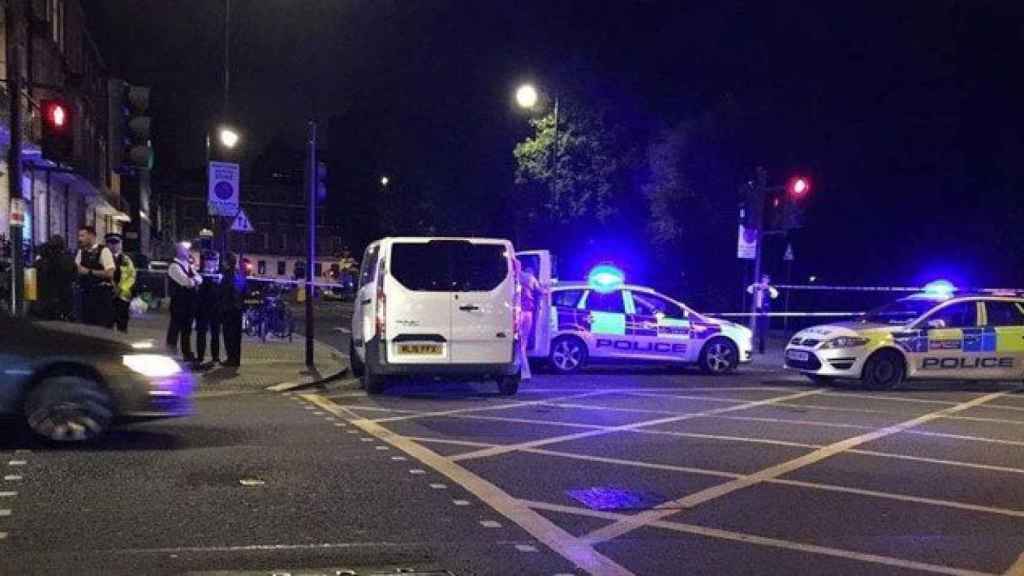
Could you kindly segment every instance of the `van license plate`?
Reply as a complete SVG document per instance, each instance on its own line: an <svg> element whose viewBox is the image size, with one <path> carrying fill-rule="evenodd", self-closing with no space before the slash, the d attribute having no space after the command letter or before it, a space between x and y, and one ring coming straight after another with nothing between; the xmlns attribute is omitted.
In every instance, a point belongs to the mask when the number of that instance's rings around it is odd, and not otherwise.
<svg viewBox="0 0 1024 576"><path fill-rule="evenodd" d="M786 357L789 359L799 361L808 361L810 357L808 352L797 350L790 350L786 352Z"/></svg>
<svg viewBox="0 0 1024 576"><path fill-rule="evenodd" d="M425 355L432 355L436 356L442 354L442 347L438 344L402 344L398 346L400 354Z"/></svg>

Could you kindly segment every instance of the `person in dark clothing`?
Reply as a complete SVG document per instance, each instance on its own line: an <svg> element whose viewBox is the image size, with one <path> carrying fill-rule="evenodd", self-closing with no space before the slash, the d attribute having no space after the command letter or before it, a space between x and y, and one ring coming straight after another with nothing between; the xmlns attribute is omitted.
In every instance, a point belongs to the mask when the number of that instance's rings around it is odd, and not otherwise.
<svg viewBox="0 0 1024 576"><path fill-rule="evenodd" d="M242 324L242 318L246 286L246 277L238 268L238 259L236 254L228 253L225 258L225 266L220 287L220 301L223 335L227 358L223 365L230 367L240 367Z"/></svg>
<svg viewBox="0 0 1024 576"><path fill-rule="evenodd" d="M221 363L220 354L221 326L221 282L220 259L219 254L212 250L204 250L201 256L201 268L203 281L198 290L196 310L196 364L202 366L205 358L208 335L211 363Z"/></svg>
<svg viewBox="0 0 1024 576"><path fill-rule="evenodd" d="M166 338L166 343L169 349L176 350L180 347L181 358L186 362L191 363L195 360L191 345L191 337L195 311L196 291L202 283L202 277L193 267L190 260L189 245L179 243L175 260L168 267L169 286L171 302L170 307L171 317Z"/></svg>
<svg viewBox="0 0 1024 576"><path fill-rule="evenodd" d="M60 235L54 235L47 243L41 246L36 264L38 287L38 298L35 313L40 317L47 320L67 320L71 318L76 267L74 260L67 251L65 241Z"/></svg>
<svg viewBox="0 0 1024 576"><path fill-rule="evenodd" d="M112 306L114 294L113 281L115 266L113 255L108 247L98 244L95 229L89 226L80 229L78 235L79 249L75 259L78 273L82 302L82 310L81 321L86 324L111 328L114 320Z"/></svg>

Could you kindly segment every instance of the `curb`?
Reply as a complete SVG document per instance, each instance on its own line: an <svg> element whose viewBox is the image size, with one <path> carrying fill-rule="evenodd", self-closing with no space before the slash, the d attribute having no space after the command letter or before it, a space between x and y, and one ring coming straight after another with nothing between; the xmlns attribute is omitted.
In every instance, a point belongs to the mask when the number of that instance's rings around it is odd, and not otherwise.
<svg viewBox="0 0 1024 576"><path fill-rule="evenodd" d="M263 390L273 392L285 392L323 386L332 381L339 379L350 372L349 366L338 372L329 376L308 382L285 382L267 387Z"/></svg>

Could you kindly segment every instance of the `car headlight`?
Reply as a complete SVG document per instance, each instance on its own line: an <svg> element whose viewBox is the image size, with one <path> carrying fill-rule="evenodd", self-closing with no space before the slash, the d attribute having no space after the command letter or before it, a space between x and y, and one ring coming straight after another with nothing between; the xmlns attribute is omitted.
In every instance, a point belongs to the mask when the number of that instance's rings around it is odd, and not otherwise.
<svg viewBox="0 0 1024 576"><path fill-rule="evenodd" d="M123 364L133 371L148 377L156 378L167 377L179 374L182 370L178 363L168 356L153 354L132 354L123 357Z"/></svg>
<svg viewBox="0 0 1024 576"><path fill-rule="evenodd" d="M843 336L828 340L822 344L821 349L853 348L863 346L870 341L868 338Z"/></svg>

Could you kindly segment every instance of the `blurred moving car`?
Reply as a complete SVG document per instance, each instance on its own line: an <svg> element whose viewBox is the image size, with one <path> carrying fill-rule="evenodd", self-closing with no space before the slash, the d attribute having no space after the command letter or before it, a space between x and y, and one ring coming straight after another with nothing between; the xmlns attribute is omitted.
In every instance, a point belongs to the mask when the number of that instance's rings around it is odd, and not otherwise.
<svg viewBox="0 0 1024 576"><path fill-rule="evenodd" d="M33 432L52 441L88 441L99 437L117 423L189 415L192 411L193 377L170 357L151 352L151 342L127 342L106 329L58 322L39 322L10 316L6 311L0 311L0 417L25 420Z"/></svg>

